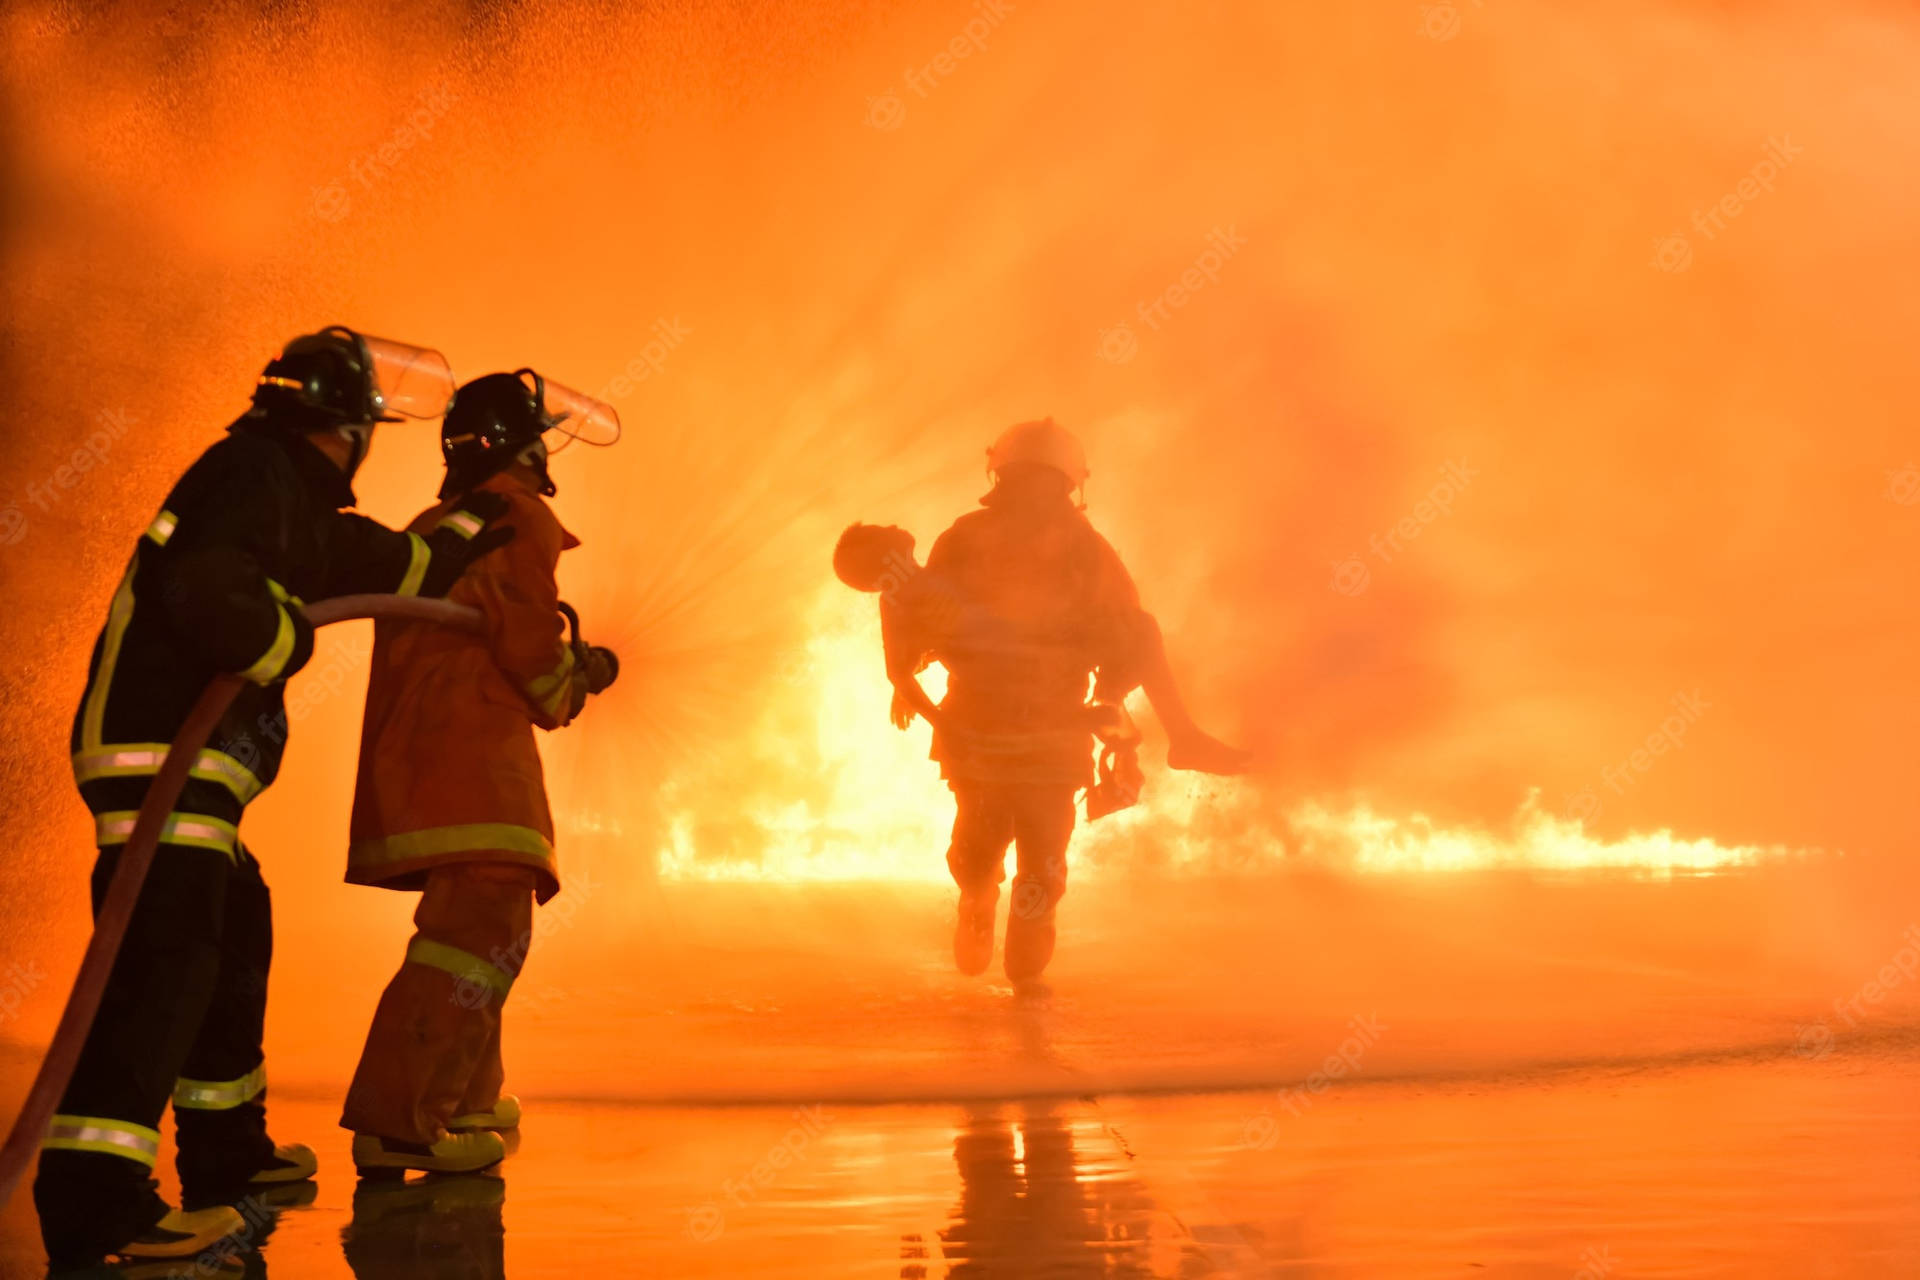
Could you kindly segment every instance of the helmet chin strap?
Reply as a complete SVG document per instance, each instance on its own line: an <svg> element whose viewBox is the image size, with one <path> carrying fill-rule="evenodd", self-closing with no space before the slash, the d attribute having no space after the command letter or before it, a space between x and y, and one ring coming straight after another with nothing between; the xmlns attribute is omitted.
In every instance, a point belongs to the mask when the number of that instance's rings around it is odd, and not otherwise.
<svg viewBox="0 0 1920 1280"><path fill-rule="evenodd" d="M548 453L544 440L536 440L521 451L516 457L515 461L533 470L541 482L541 493L550 497L557 493L557 489L549 474L547 465Z"/></svg>
<svg viewBox="0 0 1920 1280"><path fill-rule="evenodd" d="M335 428L335 433L349 444L349 455L343 471L348 479L352 480L369 451L373 427L371 423L343 424Z"/></svg>

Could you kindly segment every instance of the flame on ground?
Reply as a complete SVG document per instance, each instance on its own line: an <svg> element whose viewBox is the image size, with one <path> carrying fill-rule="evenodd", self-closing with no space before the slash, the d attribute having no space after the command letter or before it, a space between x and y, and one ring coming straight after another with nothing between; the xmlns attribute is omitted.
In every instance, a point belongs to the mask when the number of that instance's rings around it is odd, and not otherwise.
<svg viewBox="0 0 1920 1280"><path fill-rule="evenodd" d="M809 639L785 672L749 735L750 777L725 783L730 800L716 802L718 778L699 770L671 780L666 789L666 837L657 862L663 879L789 882L875 880L943 883L952 800L927 754L931 731L920 721L903 734L888 724L890 692L883 673L873 601L829 584L815 600ZM1080 829L1073 850L1075 876L1098 876L1126 868L1171 872L1254 872L1289 865L1318 865L1362 873L1457 872L1504 868L1555 870L1626 869L1659 876L1717 872L1791 854L1780 846L1729 845L1661 830L1605 840L1588 832L1579 817L1559 817L1541 807L1537 789L1524 796L1504 830L1442 825L1419 813L1396 818L1364 803L1309 800L1292 804L1278 820L1252 780L1210 778L1153 770L1141 805ZM937 697L944 681L937 666L922 679Z"/></svg>

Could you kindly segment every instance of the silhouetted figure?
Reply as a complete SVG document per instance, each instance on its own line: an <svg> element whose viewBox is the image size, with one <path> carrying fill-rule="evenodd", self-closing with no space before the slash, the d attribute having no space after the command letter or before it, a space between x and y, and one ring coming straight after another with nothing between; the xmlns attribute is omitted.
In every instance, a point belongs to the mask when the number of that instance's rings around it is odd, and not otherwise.
<svg viewBox="0 0 1920 1280"><path fill-rule="evenodd" d="M49 1259L57 1267L82 1266L111 1253L134 1259L191 1259L247 1225L226 1200L314 1175L318 1161L309 1146L277 1143L268 1135L263 1030L272 947L271 895L239 828L247 807L275 780L289 734L283 687L311 656L315 633L300 604L360 593L443 596L469 564L512 534L482 528L505 504L477 495L438 526L404 534L353 513L352 481L380 423L442 414L453 382L440 353L333 327L292 340L258 377L251 408L178 479L132 552L95 644L71 739L73 775L96 823L95 910L103 903L147 792L203 688L223 672L244 682L192 768L166 824L81 1053L44 1140L33 1194ZM175 1112L183 1209L174 1210L158 1196L153 1175L167 1105Z"/></svg>
<svg viewBox="0 0 1920 1280"><path fill-rule="evenodd" d="M957 800L948 863L961 894L955 941L956 964L966 974L983 972L991 960L996 907L1010 843L1017 859L1004 960L1006 973L1016 983L1031 982L1045 970L1054 948L1056 907L1065 890L1067 848L1075 823L1075 794L1086 787L1090 819L1131 804L1139 793L1138 736L1122 704L1130 691L1143 686L1169 732L1171 766L1227 774L1244 771L1248 756L1202 732L1189 714L1169 670L1158 625L1141 607L1132 580L1114 550L1092 527L1072 497L1088 475L1080 445L1049 419L1013 426L988 452L994 488L936 542L924 570L913 558L914 538L899 528L855 525L844 533L835 551L835 573L856 589L879 593L887 672L896 692L892 719L903 729L917 713L934 725L933 755ZM950 673L946 698L936 706L920 686L916 674L935 659ZM1092 750L1096 734L1105 746L1097 776Z"/></svg>

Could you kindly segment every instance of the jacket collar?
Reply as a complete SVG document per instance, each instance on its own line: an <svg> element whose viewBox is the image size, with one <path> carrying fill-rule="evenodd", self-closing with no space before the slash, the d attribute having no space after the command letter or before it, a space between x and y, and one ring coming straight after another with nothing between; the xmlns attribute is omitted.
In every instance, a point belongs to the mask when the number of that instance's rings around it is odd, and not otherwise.
<svg viewBox="0 0 1920 1280"><path fill-rule="evenodd" d="M475 489L493 492L512 499L517 498L533 501L552 514L551 505L530 480L517 474L510 468L490 477L478 485ZM580 540L563 526L559 529L562 536L561 551L570 550L581 545Z"/></svg>
<svg viewBox="0 0 1920 1280"><path fill-rule="evenodd" d="M277 437L310 493L333 509L349 508L355 505L357 500L350 481L344 472L302 433L281 433Z"/></svg>
<svg viewBox="0 0 1920 1280"><path fill-rule="evenodd" d="M282 425L270 424L257 411L242 416L228 429L232 432L253 435L271 441L286 453L302 483L312 496L336 510L355 506L357 501L350 481L344 472L309 440L305 432Z"/></svg>

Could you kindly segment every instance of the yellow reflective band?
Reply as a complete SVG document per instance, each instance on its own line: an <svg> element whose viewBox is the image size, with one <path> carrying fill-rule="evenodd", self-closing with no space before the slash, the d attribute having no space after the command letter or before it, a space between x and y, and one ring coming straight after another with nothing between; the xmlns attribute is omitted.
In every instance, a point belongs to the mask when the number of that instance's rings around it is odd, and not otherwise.
<svg viewBox="0 0 1920 1280"><path fill-rule="evenodd" d="M551 696L539 705L554 719L563 721L567 720L572 707L572 701L574 678L570 677L569 681L555 690Z"/></svg>
<svg viewBox="0 0 1920 1280"><path fill-rule="evenodd" d="M565 717L571 691L570 687L575 669L575 655L570 645L563 650L562 660L555 670L528 683L527 692L535 703L557 719Z"/></svg>
<svg viewBox="0 0 1920 1280"><path fill-rule="evenodd" d="M395 593L402 596L414 596L418 594L431 559L431 552L425 540L414 534L407 533L410 544L410 564Z"/></svg>
<svg viewBox="0 0 1920 1280"><path fill-rule="evenodd" d="M264 789L264 785L255 774L231 756L208 749L202 751L190 771L190 776L199 780L219 782L226 786L242 804L246 804Z"/></svg>
<svg viewBox="0 0 1920 1280"><path fill-rule="evenodd" d="M514 979L498 967L465 951L427 939L416 937L410 943L406 957L407 963L415 963L441 970L464 982L481 985L504 998L510 991Z"/></svg>
<svg viewBox="0 0 1920 1280"><path fill-rule="evenodd" d="M270 592L277 602L284 604L290 603L296 607L304 607L304 602L301 598L288 592L284 586L274 579L268 578L267 582Z"/></svg>
<svg viewBox="0 0 1920 1280"><path fill-rule="evenodd" d="M171 512L163 509L150 525L145 535L157 545L165 546L177 527L177 517Z"/></svg>
<svg viewBox="0 0 1920 1280"><path fill-rule="evenodd" d="M352 844L349 858L356 862L396 862L453 853L493 850L523 853L544 859L553 856L553 845L539 831L521 826L501 823L479 823L430 828Z"/></svg>
<svg viewBox="0 0 1920 1280"><path fill-rule="evenodd" d="M207 1110L231 1110L251 1101L262 1093L267 1085L264 1063L244 1076L234 1081L210 1082L181 1078L177 1081L172 1101L176 1109Z"/></svg>
<svg viewBox="0 0 1920 1280"><path fill-rule="evenodd" d="M271 683L283 670L291 657L295 641L295 631L288 610L283 606L278 608L278 626L275 638L265 653L253 664L239 673L242 678L259 685Z"/></svg>
<svg viewBox="0 0 1920 1280"><path fill-rule="evenodd" d="M283 376L262 374L258 380L258 385L279 387L294 390L304 390L304 384L299 380Z"/></svg>
<svg viewBox="0 0 1920 1280"><path fill-rule="evenodd" d="M82 1151L119 1156L151 1168L155 1164L159 1149L159 1133L151 1128L109 1118L66 1115L54 1115L42 1144L45 1149Z"/></svg>
<svg viewBox="0 0 1920 1280"><path fill-rule="evenodd" d="M99 746L102 739L105 708L120 650L134 611L134 579L139 557L137 551L116 590L102 642L100 660L87 694L82 717L82 746L87 749Z"/></svg>
<svg viewBox="0 0 1920 1280"><path fill-rule="evenodd" d="M212 849L233 857L238 844L237 828L233 824L205 815L175 812L169 815L163 824L160 843ZM130 837L138 816L137 810L105 812L96 816L96 841L101 847L125 843Z"/></svg>
<svg viewBox="0 0 1920 1280"><path fill-rule="evenodd" d="M115 744L73 754L72 760L76 782L82 784L99 778L133 776L151 776L157 773L168 751L168 745L161 743ZM264 784L247 768L231 756L205 748L189 771L192 778L223 784L243 805L264 790Z"/></svg>
<svg viewBox="0 0 1920 1280"><path fill-rule="evenodd" d="M465 511L455 511L443 518L436 528L450 528L464 539L471 539L484 527L484 523L479 517Z"/></svg>

